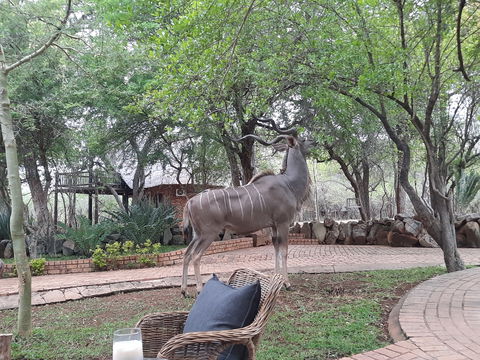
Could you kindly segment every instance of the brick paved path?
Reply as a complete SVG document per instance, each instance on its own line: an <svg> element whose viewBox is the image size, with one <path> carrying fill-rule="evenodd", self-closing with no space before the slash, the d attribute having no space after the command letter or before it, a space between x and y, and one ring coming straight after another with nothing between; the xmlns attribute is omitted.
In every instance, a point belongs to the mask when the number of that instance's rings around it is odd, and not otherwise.
<svg viewBox="0 0 480 360"><path fill-rule="evenodd" d="M399 319L400 326L408 340L399 342L381 349L341 359L342 360L370 360L393 359L399 360L416 359L457 360L480 360L480 268L474 268L465 271L446 274L429 280L421 284L409 292L400 310Z"/></svg>
<svg viewBox="0 0 480 360"><path fill-rule="evenodd" d="M421 284L409 293L400 310L399 323L408 340L398 342L385 348L349 357L342 360L425 359L452 360L463 359L480 360L480 286L480 268L440 276ZM396 248L377 246L309 245L290 245L288 256L289 272L334 272L385 269L398 269L422 266L443 265L443 255L440 249L412 248ZM169 267L76 274L56 275L33 277L33 304L42 304L105 294L122 291L180 285L181 264ZM263 271L271 271L274 265L273 246L265 246L206 256L202 260L202 274L229 273L240 267L247 267ZM0 279L0 310L15 307L18 300L17 279ZM459 249L466 264L473 265L480 265L480 249Z"/></svg>

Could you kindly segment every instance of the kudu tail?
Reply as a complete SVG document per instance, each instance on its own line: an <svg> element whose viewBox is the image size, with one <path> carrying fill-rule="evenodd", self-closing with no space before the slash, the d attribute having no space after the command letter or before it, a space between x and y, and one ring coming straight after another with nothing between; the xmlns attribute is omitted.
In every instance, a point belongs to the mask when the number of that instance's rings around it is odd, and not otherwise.
<svg viewBox="0 0 480 360"><path fill-rule="evenodd" d="M187 245L192 241L193 235L193 227L192 229L190 218L189 204L188 202L184 208L183 215L183 220L182 229L184 241Z"/></svg>

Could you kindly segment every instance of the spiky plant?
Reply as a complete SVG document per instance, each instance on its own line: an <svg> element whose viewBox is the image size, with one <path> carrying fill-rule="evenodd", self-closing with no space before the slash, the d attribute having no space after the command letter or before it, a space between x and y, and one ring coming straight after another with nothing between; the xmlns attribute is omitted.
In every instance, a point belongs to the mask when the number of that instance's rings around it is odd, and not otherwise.
<svg viewBox="0 0 480 360"><path fill-rule="evenodd" d="M465 172L460 178L456 190L456 198L457 206L458 210L465 211L472 202L480 190L480 174L472 171L467 174Z"/></svg>
<svg viewBox="0 0 480 360"><path fill-rule="evenodd" d="M156 242L160 240L165 230L174 226L178 221L176 217L176 212L175 207L167 203L162 203L157 207L152 206L149 202L142 202L131 207L128 212L121 210L109 211L108 213L111 217L110 221L116 224L109 227L112 229L116 227L117 232L121 234L125 238L138 244L142 244L149 240Z"/></svg>
<svg viewBox="0 0 480 360"><path fill-rule="evenodd" d="M10 230L10 213L8 212L2 212L4 213L0 213L0 240L5 239L11 239Z"/></svg>

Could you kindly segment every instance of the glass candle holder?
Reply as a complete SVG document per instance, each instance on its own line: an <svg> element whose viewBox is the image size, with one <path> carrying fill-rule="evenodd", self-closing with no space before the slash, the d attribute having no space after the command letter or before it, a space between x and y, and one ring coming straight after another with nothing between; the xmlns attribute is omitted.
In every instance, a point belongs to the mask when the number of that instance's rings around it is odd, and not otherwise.
<svg viewBox="0 0 480 360"><path fill-rule="evenodd" d="M113 360L143 360L143 351L142 342L141 329L137 328L127 328L114 331L113 342Z"/></svg>

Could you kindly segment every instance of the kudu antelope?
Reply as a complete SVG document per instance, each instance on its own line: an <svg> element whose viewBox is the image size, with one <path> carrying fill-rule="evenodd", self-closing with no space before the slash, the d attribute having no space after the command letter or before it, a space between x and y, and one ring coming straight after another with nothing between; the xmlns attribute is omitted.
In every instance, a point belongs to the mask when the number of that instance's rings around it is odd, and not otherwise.
<svg viewBox="0 0 480 360"><path fill-rule="evenodd" d="M281 174L276 175L268 174L260 174L255 177L246 185L221 189L207 190L198 194L189 200L184 208L183 221L184 236L192 239L184 254L182 286L182 294L186 296L187 281L189 262L193 261L198 293L203 287L200 269L200 260L205 251L223 230L227 229L239 234L251 233L261 229L271 227L272 231L272 240L275 251L275 272L282 274L285 279L286 288L290 287L287 270L288 230L296 212L300 209L302 203L309 193L309 178L307 165L305 157L307 148L307 142L294 136L282 134L269 143L254 135L248 135L239 140L249 137L254 139L264 145L272 145L286 139L286 153Z"/></svg>

